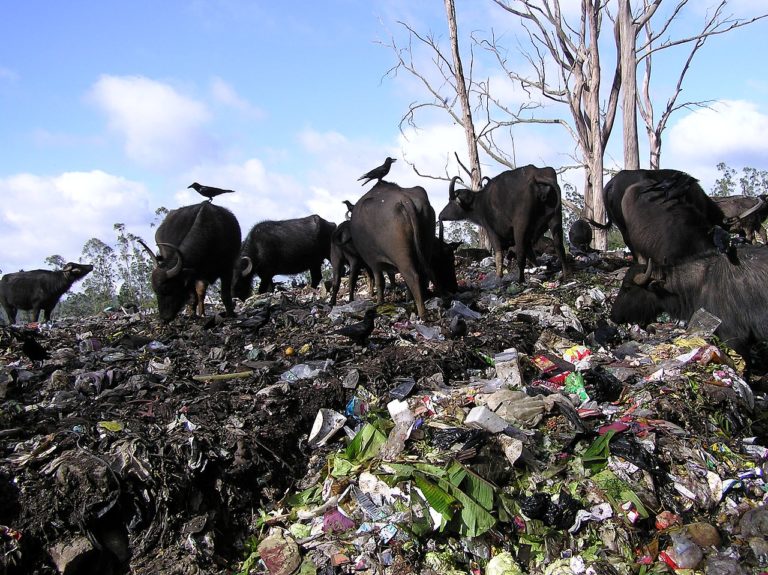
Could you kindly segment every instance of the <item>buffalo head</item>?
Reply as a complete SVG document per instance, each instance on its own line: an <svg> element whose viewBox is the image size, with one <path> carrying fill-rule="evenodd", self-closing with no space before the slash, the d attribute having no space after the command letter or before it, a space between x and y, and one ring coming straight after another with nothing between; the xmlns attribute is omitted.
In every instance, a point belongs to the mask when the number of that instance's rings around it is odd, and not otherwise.
<svg viewBox="0 0 768 575"><path fill-rule="evenodd" d="M244 302L252 293L252 281L255 273L252 259L247 256L242 256L235 268L232 292L233 297L237 298Z"/></svg>
<svg viewBox="0 0 768 575"><path fill-rule="evenodd" d="M142 241L138 240L149 254L155 264L151 276L152 286L157 296L159 317L167 323L173 319L188 301L189 293L187 279L183 273L183 260L181 252L176 246L166 243L157 244L161 249L161 253L157 255Z"/></svg>

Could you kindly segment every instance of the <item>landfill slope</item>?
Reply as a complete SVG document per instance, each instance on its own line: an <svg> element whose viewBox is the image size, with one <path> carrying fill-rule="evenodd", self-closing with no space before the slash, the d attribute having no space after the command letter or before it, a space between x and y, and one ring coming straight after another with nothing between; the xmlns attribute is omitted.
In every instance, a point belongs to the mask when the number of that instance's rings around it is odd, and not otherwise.
<svg viewBox="0 0 768 575"><path fill-rule="evenodd" d="M742 363L703 328L697 333L671 320L647 327L609 325L606 319L627 264L620 256L576 258L573 273L566 281L545 266L532 270L525 285L495 278L491 262L464 260L458 268L461 291L454 296L427 300L429 322L418 321L402 287L387 291L386 303L378 308L373 331L362 345L334 332L361 319L372 304L363 289L357 302L330 307L325 292L295 287L248 300L235 317L179 318L165 326L154 315L117 310L86 319L19 326L49 352L50 359L31 361L7 326L0 335L0 573L497 573L660 573L686 566L694 573L759 573L768 568L766 354L759 356L750 384L741 378Z"/></svg>

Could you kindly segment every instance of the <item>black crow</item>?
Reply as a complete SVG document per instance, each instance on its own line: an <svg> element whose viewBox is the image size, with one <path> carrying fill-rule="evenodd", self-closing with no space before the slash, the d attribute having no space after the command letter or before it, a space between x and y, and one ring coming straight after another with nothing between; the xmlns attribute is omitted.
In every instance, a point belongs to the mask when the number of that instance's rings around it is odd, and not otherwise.
<svg viewBox="0 0 768 575"><path fill-rule="evenodd" d="M238 323L239 326L250 330L254 333L256 333L269 322L271 315L271 304L268 304L266 307L260 310L250 317L243 320Z"/></svg>
<svg viewBox="0 0 768 575"><path fill-rule="evenodd" d="M335 334L344 336L361 346L365 345L374 328L374 320L377 315L376 308L371 308L366 311L362 321L343 327L333 332Z"/></svg>
<svg viewBox="0 0 768 575"><path fill-rule="evenodd" d="M371 170L365 174L358 178L358 181L365 180L361 185L365 185L371 181L375 179L380 181L383 177L387 175L390 169L392 163L397 160L392 158L387 157L382 165L378 167Z"/></svg>
<svg viewBox="0 0 768 575"><path fill-rule="evenodd" d="M354 204L348 200L343 200L343 203L346 205L347 209L347 215L346 213L347 220L350 217L355 204Z"/></svg>
<svg viewBox="0 0 768 575"><path fill-rule="evenodd" d="M50 358L50 354L36 339L33 332L27 331L19 332L14 329L11 329L11 333L20 341L22 341L22 351L31 361L40 361Z"/></svg>
<svg viewBox="0 0 768 575"><path fill-rule="evenodd" d="M235 190L227 190L214 187L206 186L200 184L196 182L187 187L196 190L200 194L208 198L212 202L213 197L226 193L233 193Z"/></svg>
<svg viewBox="0 0 768 575"><path fill-rule="evenodd" d="M467 332L467 325L465 320L462 316L458 315L454 315L450 322L449 329L451 338L458 339L466 336Z"/></svg>

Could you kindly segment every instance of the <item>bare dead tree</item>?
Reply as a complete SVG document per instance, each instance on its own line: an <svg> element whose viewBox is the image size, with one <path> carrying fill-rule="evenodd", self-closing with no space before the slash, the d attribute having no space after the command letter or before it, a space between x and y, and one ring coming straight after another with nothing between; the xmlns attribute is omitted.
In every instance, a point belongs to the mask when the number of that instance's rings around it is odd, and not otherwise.
<svg viewBox="0 0 768 575"><path fill-rule="evenodd" d="M490 49L499 54L499 60L508 75L525 89L537 92L546 99L566 105L570 113L570 120L561 119L557 122L565 126L574 139L578 150L577 162L585 167L584 195L586 215L598 221L605 221L606 216L602 198L604 153L614 122L621 82L618 57L613 82L601 103L601 65L599 43L603 13L607 0L581 0L581 19L576 25L567 22L562 12L559 0L493 0L505 11L520 18L531 42L532 50L523 52L533 71L530 77L505 66L497 46L490 43ZM607 243L607 234L599 230L595 235L595 246L603 250ZM548 65L548 57L554 61L556 70L552 71Z"/></svg>
<svg viewBox="0 0 768 575"><path fill-rule="evenodd" d="M680 15L688 0L679 0L675 8L662 24L656 27L658 31L654 32L652 19L648 18L642 25L645 32L645 42L636 49L636 62L645 64L641 93L638 104L645 126L649 144L650 169L658 169L660 165L662 142L662 135L668 124L670 116L678 110L700 107L708 107L709 101L687 101L678 103L678 98L681 94L684 80L698 51L703 47L707 39L713 36L724 34L768 17L768 14L761 14L752 18L736 18L732 15L725 14L726 0L721 0L707 15L700 32L692 36L675 39L665 38L670 26ZM662 50L677 46L690 44L688 55L681 67L675 87L668 99L657 122L655 122L653 105L650 93L653 55ZM649 7L649 0L644 0L644 8L647 13ZM628 135L625 130L625 146Z"/></svg>
<svg viewBox="0 0 768 575"><path fill-rule="evenodd" d="M661 3L661 0L644 0L644 9L637 16L633 16L630 0L618 0L618 12L615 25L615 35L620 61L619 69L621 77L623 134L624 169L640 169L638 129L637 122L637 58L636 53L637 39L641 30L646 26Z"/></svg>
<svg viewBox="0 0 768 575"><path fill-rule="evenodd" d="M462 124L465 134L470 166L471 183L472 189L479 190L481 179L481 170L478 152L478 147L471 107L459 47L458 35L454 2L453 0L445 0L445 6L450 38L456 92L462 112Z"/></svg>

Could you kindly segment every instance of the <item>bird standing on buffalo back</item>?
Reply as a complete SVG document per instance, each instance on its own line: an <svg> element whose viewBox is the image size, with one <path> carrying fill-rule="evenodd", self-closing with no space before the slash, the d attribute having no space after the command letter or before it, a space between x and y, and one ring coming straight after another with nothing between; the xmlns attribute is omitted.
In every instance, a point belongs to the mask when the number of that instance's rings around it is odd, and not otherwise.
<svg viewBox="0 0 768 575"><path fill-rule="evenodd" d="M392 163L393 163L397 160L392 158L387 157L382 165L378 167L371 170L365 174L358 178L358 181L365 180L361 185L365 185L371 181L375 179L379 181L388 174Z"/></svg>
<svg viewBox="0 0 768 575"><path fill-rule="evenodd" d="M228 190L209 186L205 186L195 182L187 187L194 189L203 196L208 198L208 200L212 202L213 197L226 193L233 193L235 190Z"/></svg>

